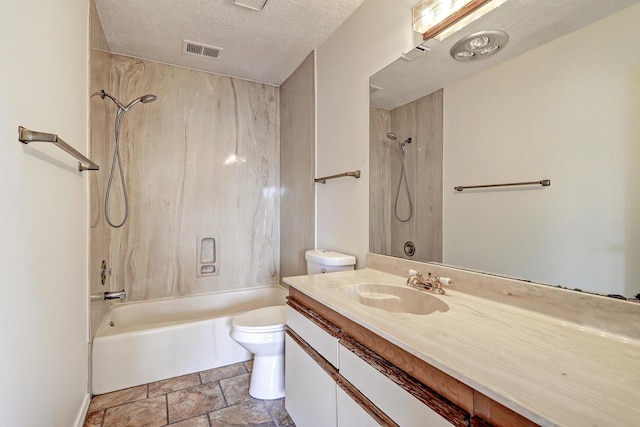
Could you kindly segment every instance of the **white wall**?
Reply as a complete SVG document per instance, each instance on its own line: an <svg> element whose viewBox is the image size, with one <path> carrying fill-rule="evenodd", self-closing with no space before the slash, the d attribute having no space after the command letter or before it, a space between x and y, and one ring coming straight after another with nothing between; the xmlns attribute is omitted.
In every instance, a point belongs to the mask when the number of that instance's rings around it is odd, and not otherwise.
<svg viewBox="0 0 640 427"><path fill-rule="evenodd" d="M66 153L45 143L20 144L17 139L18 125L39 131L55 133L81 152L87 153L87 114L88 0L73 0L62 3L43 0L3 2L0 15L0 191L1 198L0 245L0 271L2 296L0 300L0 404L1 424L9 426L72 426L80 418L87 398L87 173L77 172L77 162Z"/></svg>
<svg viewBox="0 0 640 427"><path fill-rule="evenodd" d="M444 184L444 263L544 282L626 295L640 293L640 265L639 195L640 185L640 112L640 49L630 48L629 40L637 39L640 6L629 9L445 89ZM453 186L538 180L549 178L552 187L484 192L454 192Z"/></svg>
<svg viewBox="0 0 640 427"><path fill-rule="evenodd" d="M317 49L316 62L317 141L316 166L316 176L325 176L360 169L363 173L361 179L345 178L328 181L326 185L317 184L316 223L316 246L355 255L358 260L357 267L363 267L368 249L369 218L368 214L369 206L368 196L369 186L368 164L369 158L369 77L373 74L408 51L420 42L420 36L411 31L411 8L417 1L397 0L367 0L350 16L346 22Z"/></svg>

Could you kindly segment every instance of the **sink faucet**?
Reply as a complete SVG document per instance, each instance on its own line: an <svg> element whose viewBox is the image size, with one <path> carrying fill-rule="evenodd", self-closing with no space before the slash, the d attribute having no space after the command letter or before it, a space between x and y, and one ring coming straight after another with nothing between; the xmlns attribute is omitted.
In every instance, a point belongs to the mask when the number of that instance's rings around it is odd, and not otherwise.
<svg viewBox="0 0 640 427"><path fill-rule="evenodd" d="M450 278L443 277L433 276L429 272L427 277L425 278L422 273L412 269L408 271L409 275L407 281L407 285L414 288L418 289L427 290L434 293L441 294L445 293L444 289L442 289L442 285L450 285L452 282Z"/></svg>

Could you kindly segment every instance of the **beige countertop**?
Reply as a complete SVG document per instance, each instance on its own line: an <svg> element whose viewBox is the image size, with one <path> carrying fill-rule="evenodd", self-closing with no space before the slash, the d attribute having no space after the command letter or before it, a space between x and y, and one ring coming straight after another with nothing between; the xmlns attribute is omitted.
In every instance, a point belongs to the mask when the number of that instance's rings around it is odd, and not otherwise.
<svg viewBox="0 0 640 427"><path fill-rule="evenodd" d="M640 425L640 341L587 328L547 315L482 298L454 290L456 284L443 295L431 295L447 304L449 310L423 315L390 312L365 306L350 298L345 291L348 286L364 283L380 283L406 287L406 278L367 268L360 270L284 278L286 283L321 303L498 402L539 424L547 426L623 426Z"/></svg>

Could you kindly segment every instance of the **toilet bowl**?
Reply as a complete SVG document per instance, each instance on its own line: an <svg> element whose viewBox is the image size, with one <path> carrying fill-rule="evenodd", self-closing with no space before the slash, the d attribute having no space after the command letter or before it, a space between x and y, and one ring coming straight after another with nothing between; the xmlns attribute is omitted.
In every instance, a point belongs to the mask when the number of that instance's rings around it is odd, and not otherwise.
<svg viewBox="0 0 640 427"><path fill-rule="evenodd" d="M278 399L284 397L285 393L284 384L284 365L285 305L276 305L249 311L233 318L229 336L254 355L249 392L252 397L265 400Z"/></svg>

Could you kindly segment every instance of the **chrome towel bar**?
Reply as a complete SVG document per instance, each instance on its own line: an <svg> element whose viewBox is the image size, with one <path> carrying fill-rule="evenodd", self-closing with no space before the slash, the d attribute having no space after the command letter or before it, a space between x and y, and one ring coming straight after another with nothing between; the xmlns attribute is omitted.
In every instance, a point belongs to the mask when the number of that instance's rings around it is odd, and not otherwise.
<svg viewBox="0 0 640 427"><path fill-rule="evenodd" d="M99 166L70 146L55 134L38 132L29 130L19 125L18 129L19 133L18 140L24 144L28 144L31 142L50 142L74 157L79 160L78 169L79 171L90 170L99 170Z"/></svg>
<svg viewBox="0 0 640 427"><path fill-rule="evenodd" d="M511 183L497 184L482 185L472 186L460 186L454 187L455 190L460 192L466 189L482 188L499 187L519 186L530 185L539 185L547 187L551 185L551 181L549 179L545 179L545 180L526 182Z"/></svg>
<svg viewBox="0 0 640 427"><path fill-rule="evenodd" d="M350 176L356 178L360 178L361 174L361 170L357 170L353 172L347 172L340 174L333 175L314 179L315 184L316 183L320 183L325 184L327 180L341 177L348 177Z"/></svg>

